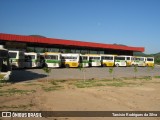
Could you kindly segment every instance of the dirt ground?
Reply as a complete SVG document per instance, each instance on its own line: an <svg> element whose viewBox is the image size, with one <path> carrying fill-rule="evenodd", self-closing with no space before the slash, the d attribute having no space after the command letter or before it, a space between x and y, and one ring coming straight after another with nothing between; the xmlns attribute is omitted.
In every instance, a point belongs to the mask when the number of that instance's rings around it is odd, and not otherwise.
<svg viewBox="0 0 160 120"><path fill-rule="evenodd" d="M79 80L53 80L39 79L35 81L30 81L15 83L16 84L6 83L0 84L0 111L160 111L160 78L143 78L124 78L113 80L112 79L108 80L103 79L95 80L85 80L87 81ZM46 120L50 119L57 120L76 120L74 119L83 120L93 119L104 120L108 119L113 120L131 120L135 119L146 120L159 120L160 118L156 117L144 118L127 118L123 117L119 118L115 117L102 117L90 118L80 117L82 118L74 117L65 117L61 118L49 117L44 118L40 118ZM5 118L10 120L19 120L23 118ZM0 120L3 120L4 118L0 118ZM22 119L27 119L26 117Z"/></svg>

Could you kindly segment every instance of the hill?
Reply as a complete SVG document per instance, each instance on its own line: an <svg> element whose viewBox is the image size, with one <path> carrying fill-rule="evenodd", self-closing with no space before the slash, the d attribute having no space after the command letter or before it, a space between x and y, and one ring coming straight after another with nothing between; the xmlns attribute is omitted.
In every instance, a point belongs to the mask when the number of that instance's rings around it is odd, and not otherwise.
<svg viewBox="0 0 160 120"><path fill-rule="evenodd" d="M155 62L156 64L160 64L160 51L159 53L151 54L147 54L140 52L134 52L133 55L135 56L139 56L150 57L154 57L155 58Z"/></svg>
<svg viewBox="0 0 160 120"><path fill-rule="evenodd" d="M47 38L45 36L39 35L28 35L34 37Z"/></svg>

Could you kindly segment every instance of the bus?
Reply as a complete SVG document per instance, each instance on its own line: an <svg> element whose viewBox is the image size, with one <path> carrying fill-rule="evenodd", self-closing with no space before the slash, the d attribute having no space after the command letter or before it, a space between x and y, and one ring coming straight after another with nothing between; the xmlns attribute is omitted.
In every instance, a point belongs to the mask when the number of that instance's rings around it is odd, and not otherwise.
<svg viewBox="0 0 160 120"><path fill-rule="evenodd" d="M41 66L40 61L40 55L37 53L31 52L29 53L25 53L25 67L29 68L36 67L41 67L40 64Z"/></svg>
<svg viewBox="0 0 160 120"><path fill-rule="evenodd" d="M127 56L116 56L115 59L115 63L114 63L116 67L123 66L127 66L126 57Z"/></svg>
<svg viewBox="0 0 160 120"><path fill-rule="evenodd" d="M80 54L76 53L63 53L61 54L62 58L62 62L63 66L67 68L72 67L79 67L80 58Z"/></svg>
<svg viewBox="0 0 160 120"><path fill-rule="evenodd" d="M90 65L88 66L101 66L101 56L97 54L89 54L89 63Z"/></svg>
<svg viewBox="0 0 160 120"><path fill-rule="evenodd" d="M0 46L0 80L9 80L10 79L11 71L11 66L9 58L9 54L7 49L3 49L5 48L1 45Z"/></svg>
<svg viewBox="0 0 160 120"><path fill-rule="evenodd" d="M46 67L57 68L61 67L62 64L61 59L61 53L47 52L45 52L44 55L44 63L43 61L42 57L43 59L42 55L43 56L41 53L41 61L40 59L41 63L41 64L44 64L41 66Z"/></svg>
<svg viewBox="0 0 160 120"><path fill-rule="evenodd" d="M146 66L152 67L153 65L154 67L154 57L146 57L146 64L145 62Z"/></svg>
<svg viewBox="0 0 160 120"><path fill-rule="evenodd" d="M82 67L89 67L89 56L88 55L84 55L80 54L80 62L82 65Z"/></svg>
<svg viewBox="0 0 160 120"><path fill-rule="evenodd" d="M132 66L146 66L146 57L140 57L138 56L134 58L134 63L133 61Z"/></svg>
<svg viewBox="0 0 160 120"><path fill-rule="evenodd" d="M101 63L103 67L110 66L114 66L114 59L115 55L108 55L102 54L101 57Z"/></svg>
<svg viewBox="0 0 160 120"><path fill-rule="evenodd" d="M16 50L18 51L14 50L16 51L9 50L9 55L12 67L13 68L24 68L25 66L25 55L23 51L20 51Z"/></svg>
<svg viewBox="0 0 160 120"><path fill-rule="evenodd" d="M133 66L134 58L134 56L121 55L118 56L120 57L124 57L126 62L126 66Z"/></svg>

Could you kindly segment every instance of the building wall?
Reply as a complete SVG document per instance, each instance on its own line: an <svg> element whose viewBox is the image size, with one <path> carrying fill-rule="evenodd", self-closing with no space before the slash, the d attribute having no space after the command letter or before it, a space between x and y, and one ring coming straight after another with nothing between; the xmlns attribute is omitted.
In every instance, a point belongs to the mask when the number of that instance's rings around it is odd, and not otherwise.
<svg viewBox="0 0 160 120"><path fill-rule="evenodd" d="M46 52L53 52L74 53L91 54L108 54L125 55L133 55L133 51L117 50L111 49L107 49L91 48L81 47L71 46L53 45L45 44L29 43L16 42L12 42L0 41L0 45L1 44L5 46L5 48L13 50L23 50L27 52L35 52L39 53Z"/></svg>

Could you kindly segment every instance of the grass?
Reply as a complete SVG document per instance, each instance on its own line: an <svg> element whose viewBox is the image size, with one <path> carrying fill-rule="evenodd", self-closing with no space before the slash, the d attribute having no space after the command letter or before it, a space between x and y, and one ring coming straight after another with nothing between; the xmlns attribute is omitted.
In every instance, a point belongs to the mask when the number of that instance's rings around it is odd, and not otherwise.
<svg viewBox="0 0 160 120"><path fill-rule="evenodd" d="M86 88L90 87L105 86L111 86L120 87L132 85L135 85L135 83L129 83L125 82L122 80L86 80L85 82L83 81L78 81L73 84L78 88Z"/></svg>
<svg viewBox="0 0 160 120"><path fill-rule="evenodd" d="M68 80L56 80L56 82L58 82L63 83L67 81Z"/></svg>
<svg viewBox="0 0 160 120"><path fill-rule="evenodd" d="M108 83L107 86L122 87L131 85L135 85L135 83L128 83L123 81L119 81L119 82Z"/></svg>
<svg viewBox="0 0 160 120"><path fill-rule="evenodd" d="M50 82L52 86L47 87L45 86L42 87L42 89L46 92L48 92L62 89L64 87L62 86L61 86L57 83L58 79L57 81L54 80L50 81Z"/></svg>
<svg viewBox="0 0 160 120"><path fill-rule="evenodd" d="M0 78L0 83L7 83L8 81L1 79Z"/></svg>
<svg viewBox="0 0 160 120"><path fill-rule="evenodd" d="M32 86L37 85L44 86L41 84L31 83L27 83L23 85L28 86Z"/></svg>
<svg viewBox="0 0 160 120"><path fill-rule="evenodd" d="M58 83L56 81L52 80L51 83L53 85L58 85Z"/></svg>
<svg viewBox="0 0 160 120"><path fill-rule="evenodd" d="M11 89L4 90L0 90L0 96L5 96L3 95L8 96L9 96L17 94L21 94L19 95L23 94L27 94L32 93L37 91L33 90L20 90L15 88L11 88Z"/></svg>
<svg viewBox="0 0 160 120"><path fill-rule="evenodd" d="M62 89L62 86L52 86L48 87L42 87L42 89L46 92L54 91L57 90Z"/></svg>
<svg viewBox="0 0 160 120"><path fill-rule="evenodd" d="M3 80L5 75L4 74L0 74L0 80Z"/></svg>
<svg viewBox="0 0 160 120"><path fill-rule="evenodd" d="M154 76L154 78L160 78L160 76Z"/></svg>

